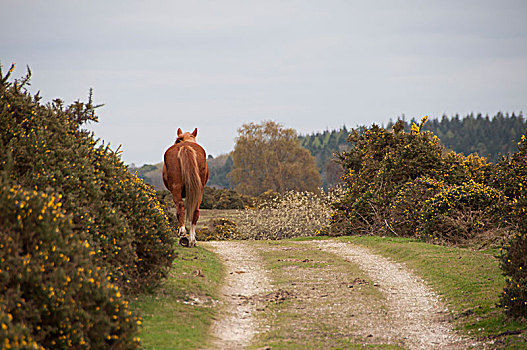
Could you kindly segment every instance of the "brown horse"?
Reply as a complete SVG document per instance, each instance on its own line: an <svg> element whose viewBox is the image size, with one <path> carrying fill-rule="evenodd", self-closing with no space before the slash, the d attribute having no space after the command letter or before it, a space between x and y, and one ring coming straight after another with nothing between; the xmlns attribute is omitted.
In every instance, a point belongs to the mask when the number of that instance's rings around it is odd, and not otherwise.
<svg viewBox="0 0 527 350"><path fill-rule="evenodd" d="M164 153L163 181L166 187L172 194L174 202L176 206L179 226L180 244L184 246L194 247L196 241L195 234L196 224L199 218L199 207L202 200L203 190L208 179L209 173L208 167L206 161L206 154L203 148L196 143L197 128L191 133L187 132L183 133L178 127L176 142ZM191 223L190 230L190 238L186 236L187 231L185 227L185 206L186 208L186 215ZM183 202L183 198L186 198L186 203Z"/></svg>

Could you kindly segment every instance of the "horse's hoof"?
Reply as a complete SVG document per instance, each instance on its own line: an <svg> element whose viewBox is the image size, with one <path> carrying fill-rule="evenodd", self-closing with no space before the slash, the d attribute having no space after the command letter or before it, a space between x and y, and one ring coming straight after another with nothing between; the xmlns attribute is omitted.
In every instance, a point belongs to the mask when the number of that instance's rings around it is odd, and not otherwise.
<svg viewBox="0 0 527 350"><path fill-rule="evenodd" d="M188 247L190 246L190 242L188 237L186 236L181 236L179 239L179 244L184 247Z"/></svg>

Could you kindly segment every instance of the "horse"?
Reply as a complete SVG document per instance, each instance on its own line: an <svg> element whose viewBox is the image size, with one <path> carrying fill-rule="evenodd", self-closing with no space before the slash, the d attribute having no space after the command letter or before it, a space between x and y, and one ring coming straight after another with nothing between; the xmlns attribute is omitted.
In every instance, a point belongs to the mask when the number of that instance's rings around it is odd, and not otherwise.
<svg viewBox="0 0 527 350"><path fill-rule="evenodd" d="M176 206L180 237L179 242L182 246L193 247L196 243L196 225L199 218L199 207L202 200L203 190L208 179L209 175L205 150L196 142L197 128L191 133L187 132L183 133L179 127L177 133L177 138L174 144L167 149L164 155L164 162L162 176L165 187L172 193L173 200ZM190 228L190 234L187 238L187 231L185 225L185 215L191 223ZM186 203L183 202L183 198L186 198Z"/></svg>

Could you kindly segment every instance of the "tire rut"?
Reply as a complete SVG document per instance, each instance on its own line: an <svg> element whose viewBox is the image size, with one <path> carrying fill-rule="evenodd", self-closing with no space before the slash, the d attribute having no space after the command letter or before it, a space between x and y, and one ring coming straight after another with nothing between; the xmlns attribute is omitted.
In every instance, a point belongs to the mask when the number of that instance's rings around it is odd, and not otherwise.
<svg viewBox="0 0 527 350"><path fill-rule="evenodd" d="M215 349L242 349L252 344L260 331L265 339L272 340L275 333L300 345L311 337L330 340L326 345L338 343L334 339L347 339L354 344L390 344L402 346L406 349L465 349L480 345L462 337L453 331L449 322L450 313L434 292L426 284L403 265L372 253L367 249L353 244L332 240L320 241L288 242L283 244L268 244L260 242L238 241L204 242L203 246L215 252L224 263L227 273L222 292L220 314L211 327L211 332L215 338L213 345ZM268 307L271 290L282 298L288 299L284 311L295 315L284 331L284 318L278 323ZM280 273L281 282L277 284L271 277L264 264L264 256L269 261L269 255L274 249L274 261L290 262L298 266L283 266ZM360 279L353 280L354 276L360 276L357 271L361 271L371 279L370 287L378 291L378 298L371 294L362 294L360 284L366 283L364 291L368 290L367 282ZM322 263L316 268L302 268L299 263ZM276 251L289 251L296 248L297 253L290 255L276 254ZM335 271L330 255L322 256L322 251L335 257ZM330 259L326 262L306 259L310 256L314 259ZM265 311L266 317L258 317L257 313ZM321 324L332 325L330 329L321 328ZM312 251L321 251L318 256ZM354 265L346 268L347 262Z"/></svg>
<svg viewBox="0 0 527 350"><path fill-rule="evenodd" d="M320 249L336 254L359 266L359 268L367 273L371 279L378 283L379 289L385 294L387 301L388 314L393 323L397 325L397 334L406 348L411 349L465 349L476 344L471 344L453 331L448 320L449 312L437 296L425 283L422 279L416 276L401 264L393 262L381 256L372 253L367 249L348 243L332 241L314 241L312 244Z"/></svg>
<svg viewBox="0 0 527 350"><path fill-rule="evenodd" d="M221 301L222 309L218 318L214 320L211 326L211 332L214 338L213 345L215 349L241 349L247 347L258 332L266 329L264 325L259 324L255 314L261 301L261 295L270 289L268 274L264 267L257 250L247 243L242 241L223 241L219 242L205 242L199 243L216 253L222 261L226 269L226 277L221 292Z"/></svg>

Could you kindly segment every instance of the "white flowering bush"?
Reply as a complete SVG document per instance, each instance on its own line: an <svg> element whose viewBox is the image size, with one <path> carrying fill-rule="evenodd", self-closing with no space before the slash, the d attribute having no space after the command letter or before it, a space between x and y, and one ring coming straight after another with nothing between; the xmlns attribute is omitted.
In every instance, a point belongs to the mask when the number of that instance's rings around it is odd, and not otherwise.
<svg viewBox="0 0 527 350"><path fill-rule="evenodd" d="M267 199L260 202L255 208L247 209L241 214L237 224L237 228L241 239L280 239L307 236L313 236L326 229L329 225L332 212L332 203L338 199L344 191L340 188L336 188L328 193L324 193L321 189L318 193L290 191L280 196L271 196Z"/></svg>

